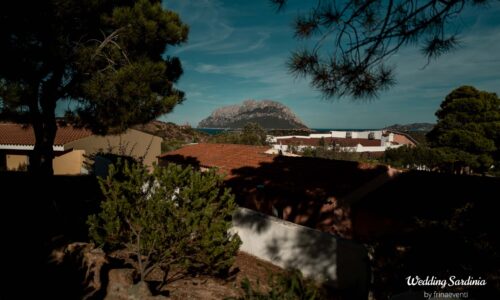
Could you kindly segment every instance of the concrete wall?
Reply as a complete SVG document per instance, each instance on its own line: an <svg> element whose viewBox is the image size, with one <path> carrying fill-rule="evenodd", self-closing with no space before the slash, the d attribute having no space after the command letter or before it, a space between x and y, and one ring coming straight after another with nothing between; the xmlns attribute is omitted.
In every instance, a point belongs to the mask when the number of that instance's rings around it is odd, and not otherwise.
<svg viewBox="0 0 500 300"><path fill-rule="evenodd" d="M293 268L298 269L306 276L335 286L340 289L352 289L363 293L368 290L368 283L370 279L370 274L366 249L361 245L350 241L339 239L333 235L289 222L245 208L239 208L233 217L233 226L230 231L239 235L242 242L241 250L262 259L284 268Z"/></svg>
<svg viewBox="0 0 500 300"><path fill-rule="evenodd" d="M23 166L27 166L29 162L29 159L27 155L7 154L6 155L6 164L7 170L17 170L21 167Z"/></svg>
<svg viewBox="0 0 500 300"><path fill-rule="evenodd" d="M90 155L100 151L123 155L129 155L138 158L144 156L144 164L151 167L153 162L157 162L157 158L161 153L161 146L162 138L133 129L129 129L124 134L116 135L98 136L94 135L69 143L64 146L67 148L72 148L80 150L84 150L87 155Z"/></svg>
<svg viewBox="0 0 500 300"><path fill-rule="evenodd" d="M55 175L74 175L81 174L82 172L85 150L73 150L62 155L55 157L53 161L53 167Z"/></svg>

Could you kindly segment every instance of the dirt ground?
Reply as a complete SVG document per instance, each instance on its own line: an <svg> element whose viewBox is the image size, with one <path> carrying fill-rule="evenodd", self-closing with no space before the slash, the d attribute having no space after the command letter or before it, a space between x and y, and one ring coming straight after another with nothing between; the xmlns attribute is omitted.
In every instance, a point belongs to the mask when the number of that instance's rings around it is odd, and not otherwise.
<svg viewBox="0 0 500 300"><path fill-rule="evenodd" d="M201 299L208 300L223 299L229 297L237 297L241 295L242 291L240 284L243 279L247 278L252 284L252 286L258 282L262 288L267 287L268 278L271 273L275 274L284 272L284 270L276 266L240 251L237 256L233 267L230 273L233 275L226 279L218 279L211 277L191 277L181 279L168 283L164 290L169 297L176 300Z"/></svg>

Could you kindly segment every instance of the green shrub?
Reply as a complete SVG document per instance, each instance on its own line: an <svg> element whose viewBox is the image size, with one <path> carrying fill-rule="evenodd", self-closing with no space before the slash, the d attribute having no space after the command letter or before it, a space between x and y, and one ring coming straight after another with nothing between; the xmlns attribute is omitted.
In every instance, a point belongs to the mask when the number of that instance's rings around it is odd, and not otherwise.
<svg viewBox="0 0 500 300"><path fill-rule="evenodd" d="M183 146L187 144L185 141L176 139L164 139L161 144L161 152L163 153L173 151L183 147ZM196 137L193 138L193 139L194 140Z"/></svg>
<svg viewBox="0 0 500 300"><path fill-rule="evenodd" d="M356 161L360 161L364 160L361 153L342 149L338 147L332 149L328 149L325 147L320 147L314 148L308 147L304 148L300 154L307 157L315 157L319 158L337 160Z"/></svg>
<svg viewBox="0 0 500 300"><path fill-rule="evenodd" d="M158 267L166 273L173 268L185 272L221 275L228 271L232 264L240 243L238 236L230 236L227 231L231 225L231 216L236 207L233 196L228 189L222 187L222 178L213 171L201 173L190 167L185 168L171 164L165 167L155 167L152 173L140 164L120 163L110 166L108 177L100 179L100 186L105 198L101 205L101 211L96 215L91 216L88 221L90 238L107 251L122 250L129 254L142 280L154 269Z"/></svg>
<svg viewBox="0 0 500 300"><path fill-rule="evenodd" d="M223 132L219 134L215 135L210 138L210 142L215 143L240 144L249 145L257 145L261 146L263 145L267 145L266 137L266 130L262 128L259 124L255 123L247 123L242 129L241 131L235 131Z"/></svg>
<svg viewBox="0 0 500 300"><path fill-rule="evenodd" d="M256 287L252 287L250 281L246 278L242 280L241 285L243 292L243 296L236 298L238 300L314 300L322 298L320 290L312 281L306 280L303 277L300 271L296 270L291 270L283 274L269 276L268 282L269 288L264 291L257 282ZM229 298L229 300L236 300L233 298Z"/></svg>

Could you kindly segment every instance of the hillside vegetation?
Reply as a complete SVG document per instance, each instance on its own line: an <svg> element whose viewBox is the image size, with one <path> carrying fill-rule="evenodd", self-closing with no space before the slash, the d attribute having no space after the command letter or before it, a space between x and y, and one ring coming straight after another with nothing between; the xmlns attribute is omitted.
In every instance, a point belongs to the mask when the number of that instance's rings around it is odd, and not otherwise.
<svg viewBox="0 0 500 300"><path fill-rule="evenodd" d="M134 127L135 129L155 135L161 137L166 140L176 140L186 142L186 143L207 141L208 137L208 134L199 131L195 129L188 125L178 125L174 123L170 122L164 122L157 120L151 122L143 125L138 125Z"/></svg>

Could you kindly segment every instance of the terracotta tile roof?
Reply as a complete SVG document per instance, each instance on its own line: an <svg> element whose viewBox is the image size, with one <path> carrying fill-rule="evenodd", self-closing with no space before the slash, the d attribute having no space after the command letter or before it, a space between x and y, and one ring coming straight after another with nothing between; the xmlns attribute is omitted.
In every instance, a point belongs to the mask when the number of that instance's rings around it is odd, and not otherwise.
<svg viewBox="0 0 500 300"><path fill-rule="evenodd" d="M409 141L413 143L413 145L418 145L419 143L418 141L414 139L411 135L407 133L394 130L386 130L387 134L392 133L395 135L400 135L406 137Z"/></svg>
<svg viewBox="0 0 500 300"><path fill-rule="evenodd" d="M354 147L360 144L363 146L381 146L381 141L376 139L351 138L331 138L327 137L329 138L324 138L325 144L326 145L338 144L342 146L349 147ZM289 145L290 144L294 145L315 146L319 146L321 138L298 138L294 137L292 138L282 139L278 139L278 143L285 145Z"/></svg>
<svg viewBox="0 0 500 300"><path fill-rule="evenodd" d="M345 214L338 214L343 199L347 199L363 195L363 191L377 186L374 182L380 181L381 176L385 177L388 171L388 167L349 161L341 161L307 157L291 157L275 155L267 155L263 153L268 147L222 144L196 144L163 154L159 158L159 165L169 162L205 167L217 167L226 174L225 183L236 196L238 205L272 215L277 213L278 217L309 227L349 237L352 228L349 222L349 207L345 208Z"/></svg>
<svg viewBox="0 0 500 300"><path fill-rule="evenodd" d="M159 156L160 160L180 163L187 162L191 164L196 164L203 167L217 167L221 173L227 174L229 178L234 175L231 171L245 167L259 167L261 163L273 161L274 155L263 153L271 147L261 146L256 146L229 144L217 144L201 143L199 144L189 145L179 149L165 153Z"/></svg>
<svg viewBox="0 0 500 300"><path fill-rule="evenodd" d="M388 167L349 161L344 161L307 157L296 157L276 156L272 162L266 162L257 167L243 167L232 171L233 176L225 181L235 195L239 205L268 214L275 215L286 220L306 226L338 234L342 231L344 236L348 235L350 228L343 225L344 217L338 214L337 208L348 203L349 199L356 199L363 196L364 191L371 188L376 188L380 177L386 177Z"/></svg>
<svg viewBox="0 0 500 300"><path fill-rule="evenodd" d="M33 130L30 126L25 127L25 126L19 124L7 123L0 123L0 144L9 145L35 145L35 138ZM59 127L56 134L54 145L61 146L73 141L92 135L91 131L85 129L81 129L75 128L71 126L67 126L63 127Z"/></svg>

